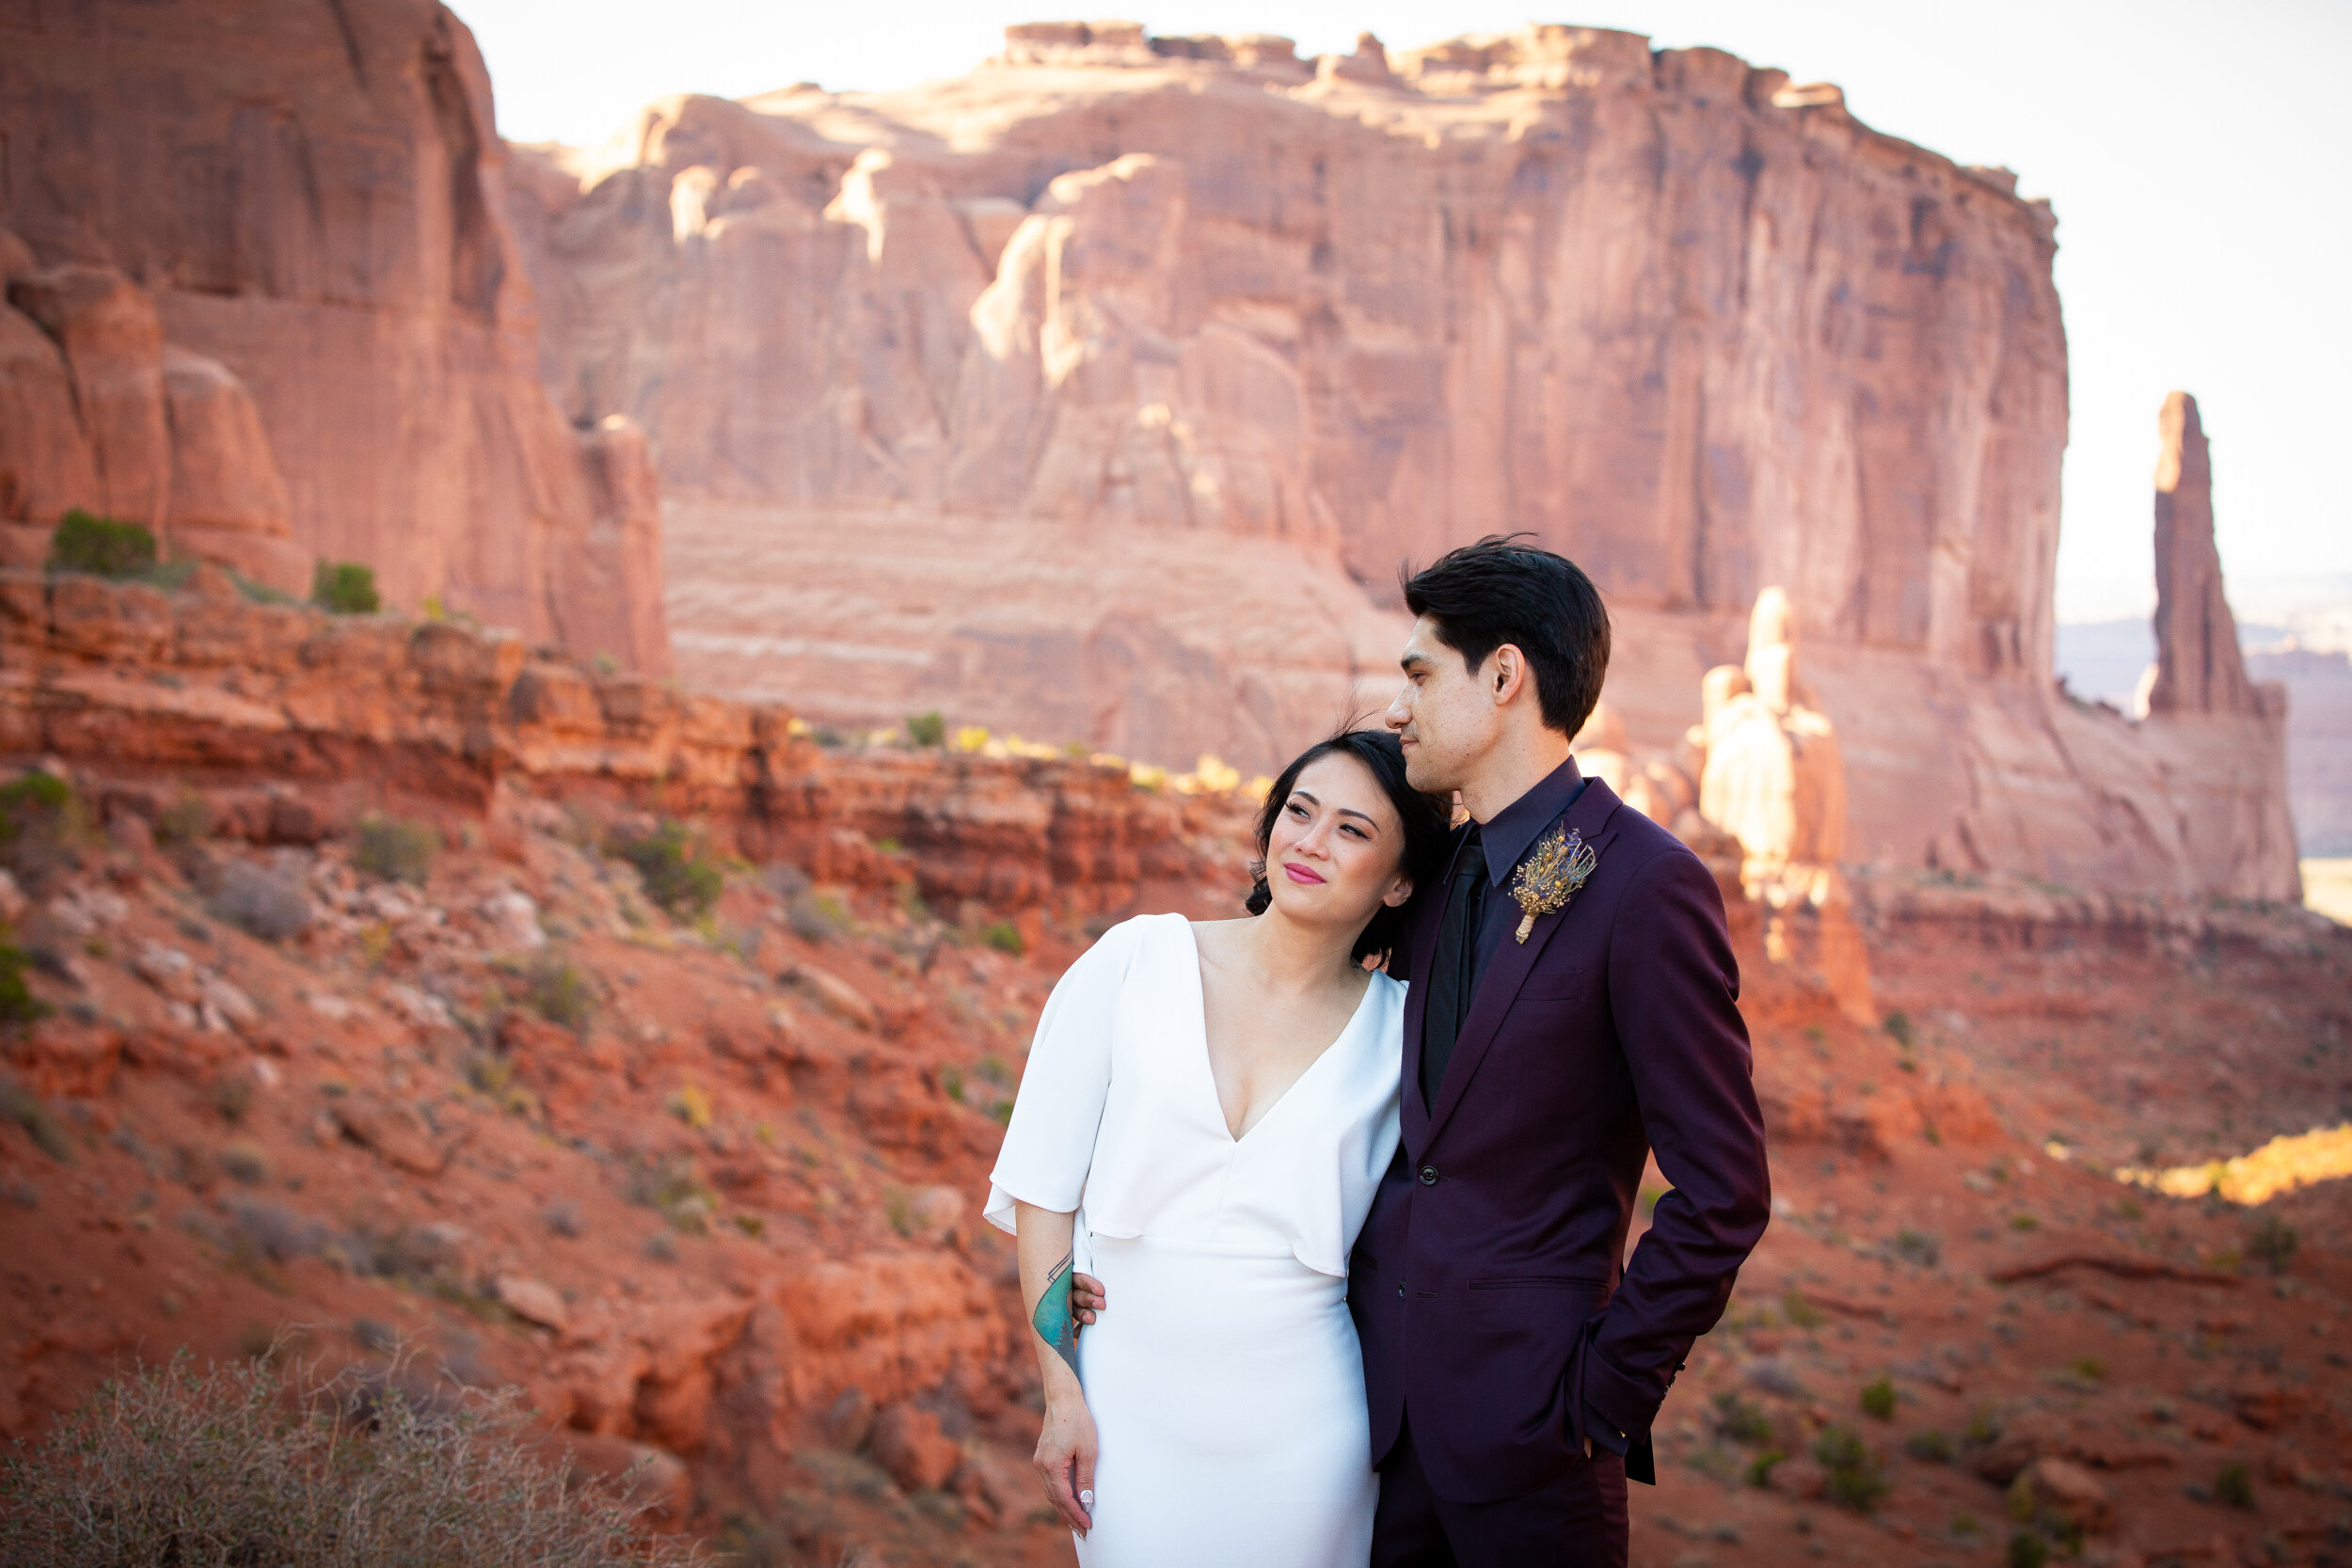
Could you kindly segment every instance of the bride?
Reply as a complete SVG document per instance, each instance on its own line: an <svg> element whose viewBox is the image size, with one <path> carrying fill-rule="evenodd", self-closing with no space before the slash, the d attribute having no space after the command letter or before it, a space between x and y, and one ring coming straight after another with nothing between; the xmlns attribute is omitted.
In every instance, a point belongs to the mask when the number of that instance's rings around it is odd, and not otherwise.
<svg viewBox="0 0 2352 1568"><path fill-rule="evenodd" d="M1111 929L1062 976L1043 1012L993 1177L986 1217L1014 1234L1047 1406L1036 1461L1085 1568L1263 1564L1267 1568L1359 1568L1368 1559L1376 1494L1358 1341L1345 1301L1347 1256L1398 1141L1403 984L1364 967L1386 957L1415 880L1437 876L1448 832L1445 808L1410 788L1398 741L1387 733L1351 731L1310 748L1275 781L1257 826L1258 874L1248 918L1195 923L1179 914L1136 917ZM1079 1270L1117 1307L1077 1336L1070 1288Z"/></svg>

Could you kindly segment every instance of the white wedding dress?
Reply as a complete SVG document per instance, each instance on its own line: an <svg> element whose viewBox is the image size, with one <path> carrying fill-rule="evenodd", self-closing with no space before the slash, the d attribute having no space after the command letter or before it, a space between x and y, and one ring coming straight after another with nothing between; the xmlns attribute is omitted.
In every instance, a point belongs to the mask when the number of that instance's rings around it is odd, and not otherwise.
<svg viewBox="0 0 2352 1568"><path fill-rule="evenodd" d="M1043 1012L993 1180L986 1217L1012 1231L1015 1199L1055 1212L1076 1212L1076 1266L1104 1282L1109 1306L1079 1339L1080 1378L1100 1438L1091 1533L1076 1544L1082 1568L1358 1568L1368 1560L1375 1496L1359 1342L1345 1301L1347 1256L1397 1144L1403 985L1376 973L1345 1030L1239 1141L1229 1134L1207 1054L1198 949L1189 921L1175 914L1136 918L1113 928L1063 976Z"/></svg>

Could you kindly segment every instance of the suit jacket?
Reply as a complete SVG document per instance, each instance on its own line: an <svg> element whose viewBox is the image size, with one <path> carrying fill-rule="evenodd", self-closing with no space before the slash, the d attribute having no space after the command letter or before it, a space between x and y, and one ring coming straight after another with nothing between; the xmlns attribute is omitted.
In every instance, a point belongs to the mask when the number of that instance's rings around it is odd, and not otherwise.
<svg viewBox="0 0 2352 1568"><path fill-rule="evenodd" d="M1584 1403L1641 1444L1693 1339L1719 1321L1740 1266L1764 1231L1771 1203L1764 1137L1721 895L1709 872L1687 847L1593 779L1559 818L1597 851L1596 866L1566 910L1540 916L1524 944L1506 938L1485 963L1433 1107L1419 1089L1422 1015L1446 882L1422 891L1409 929L1401 1145L1351 1256L1349 1303L1361 1338L1375 1463L1393 1448L1408 1409L1416 1453L1435 1491L1454 1502L1490 1502L1522 1496L1555 1479L1584 1453ZM1620 1269L1645 1161L1652 1148L1671 1186L1628 1266Z"/></svg>

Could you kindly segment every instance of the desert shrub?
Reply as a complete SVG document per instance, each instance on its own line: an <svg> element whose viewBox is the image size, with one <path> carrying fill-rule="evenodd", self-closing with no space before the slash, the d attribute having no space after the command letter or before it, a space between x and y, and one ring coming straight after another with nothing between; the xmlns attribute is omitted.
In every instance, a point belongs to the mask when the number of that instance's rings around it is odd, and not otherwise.
<svg viewBox="0 0 2352 1568"><path fill-rule="evenodd" d="M1912 1022L1905 1011L1898 1009L1887 1014L1883 1022L1883 1031L1900 1046L1908 1048L1914 1044L1914 1031Z"/></svg>
<svg viewBox="0 0 2352 1568"><path fill-rule="evenodd" d="M1777 1448L1766 1448L1756 1454L1742 1472L1742 1480L1750 1486L1761 1489L1771 1487L1773 1469L1787 1460L1786 1452Z"/></svg>
<svg viewBox="0 0 2352 1568"><path fill-rule="evenodd" d="M371 814L359 822L352 860L358 870L387 880L404 881L421 887L426 881L442 845L438 832L427 823Z"/></svg>
<svg viewBox="0 0 2352 1568"><path fill-rule="evenodd" d="M1898 1231L1892 1243L1894 1252L1906 1261L1924 1267L1934 1267L1940 1260L1940 1240L1933 1235L1906 1227Z"/></svg>
<svg viewBox="0 0 2352 1568"><path fill-rule="evenodd" d="M1771 1420L1762 1409L1740 1399L1736 1394L1726 1391L1715 1396L1718 1430L1724 1436L1744 1445L1756 1446L1769 1442L1774 1434Z"/></svg>
<svg viewBox="0 0 2352 1568"><path fill-rule="evenodd" d="M373 614L382 605L372 568L357 562L331 562L322 560L315 566L311 603L335 614Z"/></svg>
<svg viewBox="0 0 2352 1568"><path fill-rule="evenodd" d="M1913 1434L1905 1441L1905 1451L1911 1458L1924 1462L1941 1464L1949 1463L1954 1455L1954 1445L1948 1434L1939 1429L1927 1429Z"/></svg>
<svg viewBox="0 0 2352 1568"><path fill-rule="evenodd" d="M24 972L31 962L30 956L24 950L11 944L0 943L0 1022L27 1022L46 1014L48 1007L32 994L24 977Z"/></svg>
<svg viewBox="0 0 2352 1568"><path fill-rule="evenodd" d="M2265 1266L2274 1276L2286 1275L2298 1247L2300 1238L2296 1228L2274 1214L2265 1214L2249 1233L2245 1248L2246 1257Z"/></svg>
<svg viewBox="0 0 2352 1568"><path fill-rule="evenodd" d="M2232 1461L2221 1465L2217 1475L2213 1489L2214 1498L2228 1507L2250 1511L2257 1506L2248 1466L2241 1462Z"/></svg>
<svg viewBox="0 0 2352 1568"><path fill-rule="evenodd" d="M850 926L850 913L836 895L804 890L790 900L787 909L787 921L796 935L810 943L822 943L840 934Z"/></svg>
<svg viewBox="0 0 2352 1568"><path fill-rule="evenodd" d="M0 1117L20 1126L44 1152L59 1162L71 1162L73 1157L72 1146L63 1126L42 1100L31 1091L17 1084L0 1082Z"/></svg>
<svg viewBox="0 0 2352 1568"><path fill-rule="evenodd" d="M910 739L916 747L936 748L944 746L946 733L943 715L937 709L930 712L909 716L904 722Z"/></svg>
<svg viewBox="0 0 2352 1568"><path fill-rule="evenodd" d="M1871 1513L1890 1489L1876 1454L1856 1432L1843 1426L1833 1425L1823 1431L1814 1445L1813 1456L1826 1473L1824 1494L1831 1501L1861 1513Z"/></svg>
<svg viewBox="0 0 2352 1568"><path fill-rule="evenodd" d="M982 926L979 934L982 942L992 949L1014 957L1020 957L1025 951L1025 943L1019 930L1009 920L999 920Z"/></svg>
<svg viewBox="0 0 2352 1568"><path fill-rule="evenodd" d="M675 919L694 921L711 912L723 890L723 875L698 840L683 824L666 819L649 832L632 834L616 833L607 847L636 869L648 896Z"/></svg>
<svg viewBox="0 0 2352 1568"><path fill-rule="evenodd" d="M584 1030L594 1014L596 1000L593 984L586 974L567 960L550 956L540 958L525 974L525 998L530 1007L546 1021L577 1031Z"/></svg>
<svg viewBox="0 0 2352 1568"><path fill-rule="evenodd" d="M200 841L211 834L213 824L211 807L205 798L192 791L183 793L158 814L153 829L154 841L163 847L173 847Z"/></svg>
<svg viewBox="0 0 2352 1568"><path fill-rule="evenodd" d="M2006 1553L2007 1568L2045 1568L2051 1549L2043 1536L2029 1530L2020 1530L2011 1535Z"/></svg>
<svg viewBox="0 0 2352 1568"><path fill-rule="evenodd" d="M75 846L87 837L87 809L67 781L37 768L0 785L0 863L14 874L29 892L39 893L54 872L76 862Z"/></svg>
<svg viewBox="0 0 2352 1568"><path fill-rule="evenodd" d="M79 508L68 511L53 534L47 564L48 570L83 573L113 578L132 578L151 571L158 562L157 543L151 531L138 524L102 518Z"/></svg>
<svg viewBox="0 0 2352 1568"><path fill-rule="evenodd" d="M2098 1383L2105 1379L2107 1369L2104 1359L2094 1354L2085 1354L2073 1358L2068 1364L2068 1371L2074 1378L2090 1383Z"/></svg>
<svg viewBox="0 0 2352 1568"><path fill-rule="evenodd" d="M215 1082L210 1097L214 1108L230 1124L240 1124L249 1111L255 1095L255 1081L248 1072L232 1070L225 1073Z"/></svg>
<svg viewBox="0 0 2352 1568"><path fill-rule="evenodd" d="M39 1449L11 1455L0 1474L0 1559L17 1568L83 1568L89 1564L266 1564L278 1568L479 1568L525 1562L550 1568L602 1568L693 1560L689 1547L638 1531L616 1485L576 1487L530 1448L527 1418L515 1393L419 1402L388 1387L367 1394L348 1380L307 1388L292 1402L263 1360L198 1370L185 1356L113 1380L55 1426Z"/></svg>
<svg viewBox="0 0 2352 1568"><path fill-rule="evenodd" d="M1862 1387L1859 1397L1859 1406L1865 1414L1881 1420L1892 1419L1898 1398L1890 1375L1883 1373Z"/></svg>
<svg viewBox="0 0 2352 1568"><path fill-rule="evenodd" d="M629 1201L659 1212L679 1231L691 1235L704 1235L718 1206L716 1195L703 1180L691 1158L678 1156L661 1164L643 1159L630 1163L627 1193Z"/></svg>
<svg viewBox="0 0 2352 1568"><path fill-rule="evenodd" d="M222 1171L235 1180L247 1185L258 1185L267 1181L271 1173L271 1164L265 1150L250 1140L236 1140L223 1147L216 1157Z"/></svg>
<svg viewBox="0 0 2352 1568"><path fill-rule="evenodd" d="M310 927L313 912L308 895L295 880L248 862L232 861L226 865L208 904L215 915L261 939L275 942L298 935Z"/></svg>

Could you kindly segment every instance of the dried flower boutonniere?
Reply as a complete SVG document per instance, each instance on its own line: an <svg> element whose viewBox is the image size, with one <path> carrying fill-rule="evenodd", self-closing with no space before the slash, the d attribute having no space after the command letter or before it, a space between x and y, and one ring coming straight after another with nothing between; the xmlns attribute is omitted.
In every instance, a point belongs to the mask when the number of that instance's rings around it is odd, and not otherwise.
<svg viewBox="0 0 2352 1568"><path fill-rule="evenodd" d="M1566 908L1597 864L1597 852L1583 842L1576 830L1553 830L1518 866L1510 893L1523 912L1516 930L1516 941L1524 945L1538 916Z"/></svg>

